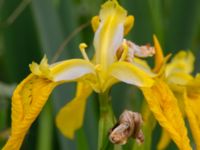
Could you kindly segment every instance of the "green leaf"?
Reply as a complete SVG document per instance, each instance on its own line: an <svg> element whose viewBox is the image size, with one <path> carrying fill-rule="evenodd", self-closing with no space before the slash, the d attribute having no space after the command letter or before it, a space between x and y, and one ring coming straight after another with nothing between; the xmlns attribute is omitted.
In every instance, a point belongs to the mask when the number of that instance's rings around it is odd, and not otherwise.
<svg viewBox="0 0 200 150"><path fill-rule="evenodd" d="M32 1L32 5L31 6L33 15L34 15L36 25L38 33L38 38L40 38L40 41L43 52L47 54L47 55L50 61L51 60L55 52L58 48L60 44L64 41L64 37L58 13L53 5L53 1L45 0L42 1L38 0L34 0L36 1ZM53 95L52 99L53 101L53 114L56 114L62 105L67 102L64 97L66 97L70 99L71 96L72 98L73 91L72 93L73 89L72 85L67 85L67 87L63 87L63 86L56 89ZM68 140L62 135L58 132L58 136L59 140L58 141L61 148L62 149L67 149L71 147L74 147L74 144ZM67 51L64 51L63 55L62 53L62 59L64 55L69 57ZM51 128L49 132L52 132ZM52 113L52 112L49 111L49 113ZM65 94L66 92L67 90L67 94ZM51 123L55 123L54 121ZM51 143L50 143L48 144L53 144Z"/></svg>

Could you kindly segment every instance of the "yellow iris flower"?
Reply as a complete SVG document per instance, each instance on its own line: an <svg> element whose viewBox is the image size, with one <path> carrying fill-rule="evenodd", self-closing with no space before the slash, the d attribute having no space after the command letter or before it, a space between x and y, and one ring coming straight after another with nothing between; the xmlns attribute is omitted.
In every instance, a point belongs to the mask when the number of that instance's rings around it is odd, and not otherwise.
<svg viewBox="0 0 200 150"><path fill-rule="evenodd" d="M187 73L191 72L192 68L189 67L192 63L193 56L189 52L188 59L182 56L184 56L186 52L181 52L174 58L170 64L166 65L166 60L167 62L168 57L164 58L162 50L158 41L154 36L156 55L155 59L156 63L154 70L156 72L160 75L155 78L155 83L152 87L148 88L141 88L146 99L150 109L153 113L156 119L166 132L168 134L163 134L163 138L162 143L163 145L167 143L166 137L170 137L175 143L179 149L184 150L188 150L192 149L190 145L190 141L187 134L187 130L184 122L183 115L179 106L178 101L173 92L172 84L175 85L184 85L192 78L187 75ZM163 149L165 148L159 145L158 149Z"/></svg>
<svg viewBox="0 0 200 150"><path fill-rule="evenodd" d="M138 59L133 62L127 62L126 59L128 56L128 46L123 40L124 35L127 34L133 25L134 20L133 16L127 16L127 11L119 5L116 0L109 0L102 5L99 15L92 19L92 26L95 32L94 41L95 54L93 61L90 61L85 51L87 45L83 43L80 45L80 49L83 55L84 59L72 59L59 62L49 65L46 57L45 56L39 64L33 62L30 66L31 74L27 77L18 85L13 94L12 101L12 115L11 136L2 150L16 150L20 148L24 138L31 125L34 121L41 111L53 89L58 85L69 82L77 82L77 90L75 98L61 109L56 119L56 123L61 132L67 137L72 139L74 136L74 132L82 126L85 106L87 98L93 90L98 93L102 93L106 91L114 84L120 81L140 87L151 87L155 81L151 77L156 75L147 67L145 67L144 63ZM117 56L117 51L120 46L124 48L122 55Z"/></svg>
<svg viewBox="0 0 200 150"><path fill-rule="evenodd" d="M157 149L162 150L166 148L172 138L175 143L179 149L192 149L189 143L189 139L187 135L187 131L182 118L186 116L188 120L196 146L195 148L198 150L200 149L200 143L199 145L200 137L200 119L199 115L200 93L200 74L197 74L195 78L190 75L193 72L194 58L193 54L189 51L181 51L176 55L174 57L170 63L166 63L170 55L164 58L162 50L158 41L155 36L154 39L156 54L155 56L156 64L154 68L154 72L158 72L158 75L155 79L155 83L152 87L148 88L141 88L146 99L149 107L153 114L156 119L163 128L163 131ZM149 128L148 122L145 123L146 128L143 129ZM154 127L150 127L149 131L150 130Z"/></svg>
<svg viewBox="0 0 200 150"><path fill-rule="evenodd" d="M180 51L179 53L175 55L171 62L166 65L165 75L165 79L177 98L179 103L179 107L181 108L183 114L188 120L193 137L194 140L196 145L196 150L200 150L200 142L199 144L200 138L200 118L199 113L200 113L199 109L200 103L200 74L197 74L194 78L191 74L193 71L194 65L194 61L195 59L193 55L190 51ZM158 149L163 149L169 144L170 140L169 134L164 130L162 134L161 139L158 145Z"/></svg>

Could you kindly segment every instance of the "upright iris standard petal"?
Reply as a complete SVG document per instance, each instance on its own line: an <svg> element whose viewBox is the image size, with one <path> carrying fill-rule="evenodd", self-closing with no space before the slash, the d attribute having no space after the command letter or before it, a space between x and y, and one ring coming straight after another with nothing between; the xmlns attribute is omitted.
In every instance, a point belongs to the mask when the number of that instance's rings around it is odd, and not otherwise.
<svg viewBox="0 0 200 150"><path fill-rule="evenodd" d="M164 81L157 79L157 80L154 85L150 88L141 88L144 95L146 99L150 109L153 113L156 119L159 123L169 134L180 150L191 150L190 142L188 137L187 134L187 129L186 129L182 114L178 106L177 100L173 94L170 89Z"/></svg>
<svg viewBox="0 0 200 150"><path fill-rule="evenodd" d="M127 17L124 25L124 35L127 35L132 28L134 24L134 16L131 16L131 15Z"/></svg>
<svg viewBox="0 0 200 150"><path fill-rule="evenodd" d="M94 73L94 67L89 62L82 60L77 59L73 60L65 61L52 65L51 68L48 64L45 56L39 64L33 62L30 66L32 73L25 79L19 84L14 92L12 99L12 120L11 135L3 150L16 150L20 149L22 143L25 136L31 125L37 117L41 111L46 102L54 87L62 83L71 81L80 80L80 78L87 74Z"/></svg>
<svg viewBox="0 0 200 150"><path fill-rule="evenodd" d="M100 23L100 19L99 16L95 16L91 19L91 23L93 31L96 32L98 28Z"/></svg>
<svg viewBox="0 0 200 150"><path fill-rule="evenodd" d="M106 68L115 61L116 53L117 50L122 43L124 32L124 24L126 20L127 13L126 10L121 7L116 0L109 0L104 4L103 4L99 15L100 19L100 23L98 28L95 34L94 41L94 45L96 53L96 63L98 64L102 64L102 68Z"/></svg>
<svg viewBox="0 0 200 150"><path fill-rule="evenodd" d="M108 72L109 75L115 77L117 79L126 83L135 85L141 87L151 87L153 85L154 81L150 76L152 74L148 74L138 67L135 66L130 63L126 62L117 62L113 64L112 64L109 69Z"/></svg>
<svg viewBox="0 0 200 150"><path fill-rule="evenodd" d="M62 108L60 110L56 118L56 122L57 126L62 133L67 137L73 140L75 131L81 127L83 123L84 114L87 100L88 96L91 94L92 90L92 89L89 85L82 82L79 82L77 86L77 92L75 98L74 98L67 104Z"/></svg>

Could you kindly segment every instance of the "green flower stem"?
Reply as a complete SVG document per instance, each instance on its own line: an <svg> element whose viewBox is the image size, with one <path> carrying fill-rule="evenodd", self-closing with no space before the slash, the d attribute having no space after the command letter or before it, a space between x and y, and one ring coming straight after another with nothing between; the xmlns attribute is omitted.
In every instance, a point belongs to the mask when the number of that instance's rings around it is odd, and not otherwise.
<svg viewBox="0 0 200 150"><path fill-rule="evenodd" d="M83 128L79 129L76 133L76 138L77 150L88 150L89 148L88 142Z"/></svg>
<svg viewBox="0 0 200 150"><path fill-rule="evenodd" d="M108 91L104 92L106 93L100 93L99 96L100 113L99 125L99 129L98 146L98 150L104 150L109 144L108 134L110 129L112 128L115 122L115 118L113 112L110 98L108 94Z"/></svg>

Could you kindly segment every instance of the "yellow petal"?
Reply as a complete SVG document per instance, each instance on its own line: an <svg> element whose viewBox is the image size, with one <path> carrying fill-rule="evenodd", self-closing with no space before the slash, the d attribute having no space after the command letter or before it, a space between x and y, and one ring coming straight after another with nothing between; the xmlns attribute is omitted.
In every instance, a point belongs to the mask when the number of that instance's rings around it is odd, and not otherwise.
<svg viewBox="0 0 200 150"><path fill-rule="evenodd" d="M162 130L162 132L161 137L157 146L157 150L162 150L166 149L169 144L171 139L167 131L166 130Z"/></svg>
<svg viewBox="0 0 200 150"><path fill-rule="evenodd" d="M200 150L200 141L199 143L200 139L200 99L193 99L188 97L186 93L184 93L184 97L185 109L186 115L189 122L190 127L193 137L194 140L196 145L196 149L199 150Z"/></svg>
<svg viewBox="0 0 200 150"><path fill-rule="evenodd" d="M51 81L47 79L38 77L35 75L31 74L19 84L14 92L12 99L12 118L11 135L9 139L3 149L4 150L16 150L20 149L22 143L25 136L31 125L34 121L41 111L41 110L45 104L51 92L55 86L59 84Z"/></svg>
<svg viewBox="0 0 200 150"><path fill-rule="evenodd" d="M62 133L67 137L73 140L75 131L81 127L83 123L85 108L88 96L91 94L92 90L90 86L89 85L82 82L79 82L77 86L77 92L75 98L72 100L61 109L60 110L56 118L56 122L57 126Z"/></svg>
<svg viewBox="0 0 200 150"><path fill-rule="evenodd" d="M87 74L94 73L95 73L94 65L91 63L85 60L81 59L72 59L55 63L56 64L49 65L46 56L43 56L45 57L41 60L40 64L38 64L34 62L33 63L29 65L30 69L33 74L43 78L47 78L48 79L56 82L59 81L64 81L66 82L79 79L81 77Z"/></svg>
<svg viewBox="0 0 200 150"><path fill-rule="evenodd" d="M65 82L69 81L76 80L87 74L93 73L93 74L95 73L95 69L93 64L85 60L81 59L73 59L69 60L63 61L59 63L57 63L51 67L51 72L53 77L53 81L65 81Z"/></svg>
<svg viewBox="0 0 200 150"><path fill-rule="evenodd" d="M166 79L167 82L170 87L173 91L181 93L185 90L185 86L191 81L193 80L193 77L191 75L184 73L174 72L176 73L171 73Z"/></svg>
<svg viewBox="0 0 200 150"><path fill-rule="evenodd" d="M132 28L134 24L134 16L130 15L129 17L128 15L124 24L124 35L127 35Z"/></svg>
<svg viewBox="0 0 200 150"><path fill-rule="evenodd" d="M135 85L141 87L149 87L153 85L154 81L148 74L143 71L138 67L137 67L130 63L126 62L118 62L113 64L112 64L109 69L108 72L109 75L114 77L121 81L126 83Z"/></svg>
<svg viewBox="0 0 200 150"><path fill-rule="evenodd" d="M150 108L150 109L153 113L156 119L159 123L169 134L180 150L191 150L190 144L189 143L189 139L187 135L187 130L185 126L184 120L178 105L177 100L166 83L160 80L156 80L154 85L150 88L141 88L144 95Z"/></svg>
<svg viewBox="0 0 200 150"><path fill-rule="evenodd" d="M172 73L175 73L176 72L189 74L193 71L194 65L194 58L193 54L189 51L180 51L179 53L175 55L171 62L167 65L165 73L167 77L168 76Z"/></svg>
<svg viewBox="0 0 200 150"><path fill-rule="evenodd" d="M189 81L193 80L193 77L191 75L179 72L174 72L176 73L172 73L167 77L167 81L170 83L172 83L180 85L186 85Z"/></svg>
<svg viewBox="0 0 200 150"><path fill-rule="evenodd" d="M84 60L80 59L74 59L57 63L50 66L49 65L46 57L44 57L39 65L33 62L30 67L32 74L28 76L25 80L20 83L16 89L13 95L12 102L12 121L11 136L5 146L3 150L15 150L19 149L27 132L31 125L38 115L46 102L51 92L55 86L64 82L73 81L78 80L85 75L92 73L94 73L94 66L90 63Z"/></svg>
<svg viewBox="0 0 200 150"><path fill-rule="evenodd" d="M116 79L116 78L108 76L109 77L105 78L105 81L102 87L102 90L99 92L103 92L102 93L108 90L109 89L115 84L119 82L120 81Z"/></svg>
<svg viewBox="0 0 200 150"><path fill-rule="evenodd" d="M116 53L117 50L122 43L123 39L124 31L124 26L126 19L127 14L126 10L121 7L116 0L109 0L103 4L99 14L100 20L101 20L98 28L95 34L94 41L94 45L96 53L96 63L98 64L102 64L102 68L106 68L115 61Z"/></svg>
<svg viewBox="0 0 200 150"><path fill-rule="evenodd" d="M153 36L155 51L155 65L153 71L157 73L158 71L159 73L159 69L160 70L162 65L164 61L164 58L163 51L158 40L156 36L155 35Z"/></svg>
<svg viewBox="0 0 200 150"><path fill-rule="evenodd" d="M146 73L150 75L151 77L155 77L157 75L153 72L152 71L150 67L145 60L144 60L134 57L133 60L132 64L136 66Z"/></svg>
<svg viewBox="0 0 200 150"><path fill-rule="evenodd" d="M187 85L187 94L189 98L194 99L200 99L200 74L197 74L195 78L194 79L189 81Z"/></svg>
<svg viewBox="0 0 200 150"><path fill-rule="evenodd" d="M91 21L92 28L94 32L96 32L98 28L100 23L100 19L99 16L94 16Z"/></svg>

